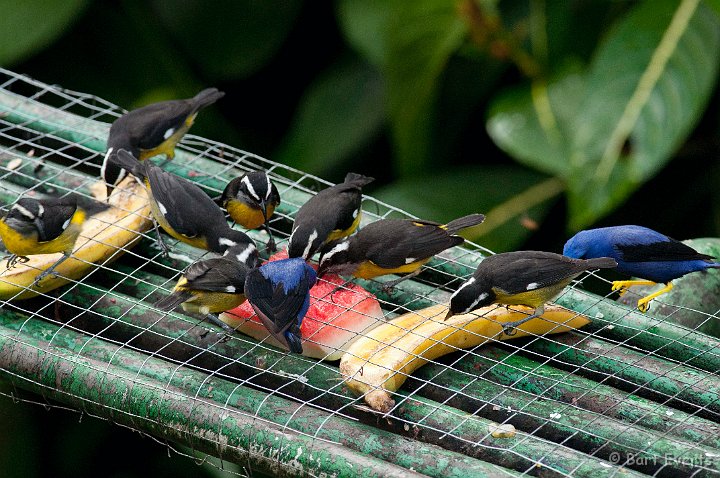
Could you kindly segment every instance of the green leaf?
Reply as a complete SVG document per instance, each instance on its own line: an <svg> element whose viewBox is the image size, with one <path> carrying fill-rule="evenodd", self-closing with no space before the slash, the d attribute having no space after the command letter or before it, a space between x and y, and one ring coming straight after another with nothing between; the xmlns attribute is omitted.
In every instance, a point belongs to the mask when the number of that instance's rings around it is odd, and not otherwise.
<svg viewBox="0 0 720 478"><path fill-rule="evenodd" d="M580 229L616 208L633 191L663 167L687 136L705 108L716 78L720 61L720 20L697 0L646 2L640 5L612 29L596 55L586 77L586 95L576 116L571 155L571 172L568 181L571 228Z"/></svg>
<svg viewBox="0 0 720 478"><path fill-rule="evenodd" d="M520 162L528 166L551 175L565 177L569 175L570 165L568 161L569 145L571 141L573 121L577 114L579 105L585 92L583 75L576 73L569 73L549 86L538 81L532 86L524 86L507 90L497 97L490 107L487 124L487 130L494 142L506 152Z"/></svg>
<svg viewBox="0 0 720 478"><path fill-rule="evenodd" d="M45 47L58 37L83 13L88 0L0 0L0 58L0 65L7 67L29 56Z"/></svg>
<svg viewBox="0 0 720 478"><path fill-rule="evenodd" d="M459 16L454 2L443 0L417 0L410 2L400 2L392 13L392 18L388 23L386 72L388 84L388 101L398 168L403 174L414 174L430 167L432 159L431 153L434 109L440 77L450 56L462 45L466 35L466 24Z"/></svg>
<svg viewBox="0 0 720 478"><path fill-rule="evenodd" d="M263 67L279 50L294 24L302 4L302 0L217 0L211 3L200 0L185 0L181 2L173 0L153 0L153 6L161 21L168 29L174 40L195 63L213 80L224 80L245 78Z"/></svg>
<svg viewBox="0 0 720 478"><path fill-rule="evenodd" d="M389 0L368 2L364 0L339 0L337 10L338 21L344 35L350 45L368 61L376 67L381 68L387 63L386 56L386 35L388 31L388 24L391 18L391 12L398 0Z"/></svg>
<svg viewBox="0 0 720 478"><path fill-rule="evenodd" d="M366 63L356 60L337 64L320 76L308 89L302 99L285 142L275 157L280 162L320 176L325 176L341 160L355 152L378 134L385 120L384 90L382 80L378 72Z"/></svg>
<svg viewBox="0 0 720 478"><path fill-rule="evenodd" d="M704 0L704 3L712 9L714 10L717 15L720 15L720 0Z"/></svg>
<svg viewBox="0 0 720 478"><path fill-rule="evenodd" d="M464 236L496 252L512 250L522 245L532 231L527 225L542 221L554 199L562 193L563 187L560 181L517 166L485 166L457 168L437 174L404 179L374 192L373 196L424 219L446 222L464 215L479 212L487 215L485 223L468 231Z"/></svg>

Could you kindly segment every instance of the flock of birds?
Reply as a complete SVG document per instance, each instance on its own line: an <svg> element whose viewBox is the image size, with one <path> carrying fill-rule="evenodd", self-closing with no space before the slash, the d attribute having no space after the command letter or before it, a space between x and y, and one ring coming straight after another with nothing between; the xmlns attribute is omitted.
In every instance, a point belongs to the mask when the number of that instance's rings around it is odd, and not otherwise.
<svg viewBox="0 0 720 478"><path fill-rule="evenodd" d="M275 243L267 223L281 199L277 189L264 171L251 172L230 181L219 199L213 200L196 185L144 160L162 153L172 160L176 144L190 128L199 110L219 100L224 94L211 87L189 99L158 102L129 112L112 123L101 173L109 194L129 173L148 189L153 222L177 240L221 255L190 264L170 294L154 305L161 310L171 310L180 305L188 312L198 313L229 329L216 315L248 300L267 330L293 352L302 353L301 324L310 304L309 290L322 275L332 273L368 279L387 274L406 274L401 278L384 284L387 288L419 273L422 266L438 253L464 242L457 232L484 222L483 214L472 214L444 224L413 219L382 219L360 228L362 188L374 179L350 172L343 183L321 190L297 211L287 249L288 258L259 264L257 245L247 234L228 225L224 210L234 222L248 229L264 228L268 233L267 250L275 251ZM520 251L491 255L481 262L472 277L460 286L452 296L446 319L456 314L464 314L490 304L523 305L536 309L531 316L504 326L505 333L511 334L515 327L542 314L545 303L555 298L572 280L587 270L610 268L641 280L615 281L612 289L624 291L632 285L662 283L666 287L637 301L639 309L646 312L652 299L672 288L671 281L691 272L720 267L712 258L658 232L639 226L617 226L581 231L565 243L563 255L540 251ZM36 277L35 286L71 254L87 214L72 196L46 199L20 198L0 221L0 235L9 254L8 268L34 254L63 253L59 260ZM320 253L317 271L307 263L316 253ZM159 245L166 254L168 249L157 230Z"/></svg>

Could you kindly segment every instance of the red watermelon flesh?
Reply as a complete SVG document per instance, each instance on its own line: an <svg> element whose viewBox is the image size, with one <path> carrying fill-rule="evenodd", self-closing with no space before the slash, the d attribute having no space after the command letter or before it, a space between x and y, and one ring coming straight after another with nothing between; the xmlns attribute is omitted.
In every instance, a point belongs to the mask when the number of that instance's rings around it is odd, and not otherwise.
<svg viewBox="0 0 720 478"><path fill-rule="evenodd" d="M322 277L310 291L311 299L310 306L301 326L303 355L330 361L339 359L352 342L360 335L366 333L384 321L381 307L375 296L356 284L343 280L340 276L328 274ZM235 329L260 341L282 348L287 348L268 333L256 315L251 305L246 301L238 307L220 315L220 319ZM270 258L271 261L287 258L287 251L281 251Z"/></svg>

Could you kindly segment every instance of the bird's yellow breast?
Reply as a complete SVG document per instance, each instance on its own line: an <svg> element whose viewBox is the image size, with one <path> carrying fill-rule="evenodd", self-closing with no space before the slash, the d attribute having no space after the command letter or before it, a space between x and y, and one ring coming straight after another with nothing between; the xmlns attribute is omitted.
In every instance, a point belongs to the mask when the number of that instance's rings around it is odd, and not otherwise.
<svg viewBox="0 0 720 478"><path fill-rule="evenodd" d="M196 114L188 116L182 126L169 137L157 146L153 148L140 151L139 159L144 160L159 155L164 154L169 159L173 159L175 154L175 147L180 140L187 132L193 124Z"/></svg>
<svg viewBox="0 0 720 478"><path fill-rule="evenodd" d="M363 212L359 211L357 216L354 220L350 227L344 230L337 229L332 231L328 236L325 242L328 243L332 241L346 237L352 234L358 227L360 223L362 213Z"/></svg>
<svg viewBox="0 0 720 478"><path fill-rule="evenodd" d="M182 304L183 309L188 312L206 315L210 313L220 313L234 308L243 303L246 299L243 294L235 294L220 292L215 292L193 291L193 296L188 300Z"/></svg>
<svg viewBox="0 0 720 478"><path fill-rule="evenodd" d="M18 256L25 256L39 254L48 254L61 252L71 254L85 218L85 212L78 208L73 215L70 223L66 229L57 237L49 241L38 241L38 236L36 232L30 235L25 236L8 226L4 220L0 220L0 235L7 251Z"/></svg>
<svg viewBox="0 0 720 478"><path fill-rule="evenodd" d="M366 261L360 264L360 265L352 275L358 278L368 279L388 274L401 274L413 272L419 268L429 260L429 258L418 261L412 262L396 268L391 269L383 268L371 261Z"/></svg>
<svg viewBox="0 0 720 478"><path fill-rule="evenodd" d="M177 232L167 220L165 216L161 211L156 200L152 198L152 194L150 194L151 199L150 204L151 211L153 216L159 225L170 235L176 239L198 248L208 250L208 245L206 237L203 236L191 237L186 236ZM145 184L149 191L151 191L148 181L146 179Z"/></svg>
<svg viewBox="0 0 720 478"><path fill-rule="evenodd" d="M524 305L536 308L555 298L572 279L557 283L547 287L527 291L517 294L508 294L498 288L493 288L496 298L496 302L507 305Z"/></svg>
<svg viewBox="0 0 720 478"><path fill-rule="evenodd" d="M226 208L231 218L238 224L248 229L255 229L261 226L266 222L262 212L259 208L255 208L239 200L231 199L226 203ZM267 216L271 217L274 212L275 207L272 205L267 205Z"/></svg>

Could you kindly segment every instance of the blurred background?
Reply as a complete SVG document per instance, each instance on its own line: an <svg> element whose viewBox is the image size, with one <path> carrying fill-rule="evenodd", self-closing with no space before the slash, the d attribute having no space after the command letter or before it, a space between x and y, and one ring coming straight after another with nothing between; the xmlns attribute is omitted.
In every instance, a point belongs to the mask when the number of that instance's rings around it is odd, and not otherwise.
<svg viewBox="0 0 720 478"><path fill-rule="evenodd" d="M470 238L497 252L522 248L560 251L566 238L580 228L637 222L681 239L720 235L720 141L720 113L717 83L720 49L720 0L607 1L603 0L332 0L147 0L0 0L0 65L48 83L100 96L129 110L155 101L192 96L203 87L216 86L227 96L200 114L191 131L337 182L350 170L377 178L365 191L428 220L446 221L471 212L485 212L489 218ZM0 406L0 469L5 477L109 476L226 476L224 472L177 455L150 438L91 417L2 398ZM0 385L3 395L18 395ZM41 403L42 397L24 396Z"/></svg>

